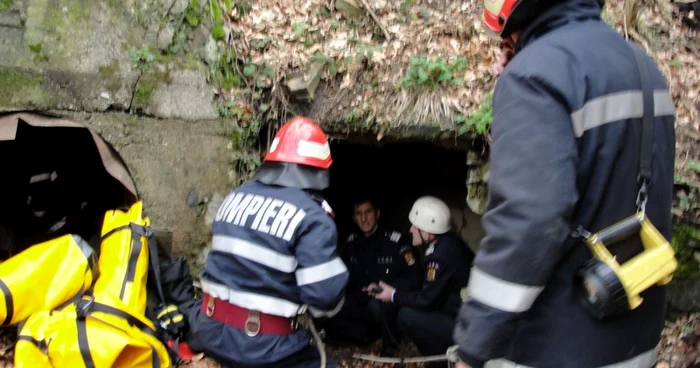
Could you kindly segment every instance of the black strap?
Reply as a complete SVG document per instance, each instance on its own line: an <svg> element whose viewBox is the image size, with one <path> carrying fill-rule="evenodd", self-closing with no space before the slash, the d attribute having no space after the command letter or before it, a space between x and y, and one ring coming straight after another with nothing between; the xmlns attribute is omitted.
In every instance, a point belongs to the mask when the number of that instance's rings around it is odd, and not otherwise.
<svg viewBox="0 0 700 368"><path fill-rule="evenodd" d="M162 288L161 281L160 272L158 248L156 239L155 234L149 227L147 233L149 253L149 259L152 267L150 267L153 279L157 292L159 300L161 305L165 305L166 302Z"/></svg>
<svg viewBox="0 0 700 368"><path fill-rule="evenodd" d="M655 113L653 88L650 75L647 67L646 56L641 50L630 43L629 45L634 55L640 77L642 93L642 106L643 110L642 119L640 147L640 154L638 180L640 186L636 202L639 211L644 213L651 179L652 154L653 148L654 122L654 111ZM591 234L582 225L578 225L570 234L572 238L576 239L580 237L588 238Z"/></svg>
<svg viewBox="0 0 700 368"><path fill-rule="evenodd" d="M111 230L104 235L101 240L103 241L110 236L119 231L130 229L134 239L135 245L141 246L140 238L143 236L147 238L149 251L150 271L157 290L159 300L161 304L165 304L164 294L162 288L160 274L160 269L158 261L158 249L155 234L151 228L147 226L140 225L133 223L129 223L128 225L124 225ZM138 252L134 252L137 256L140 251Z"/></svg>
<svg viewBox="0 0 700 368"><path fill-rule="evenodd" d="M641 210L645 204L647 192L651 179L654 120L654 101L653 88L644 52L630 44L634 54L641 80L641 84L643 101L643 111L641 133L641 139L639 169L640 193L637 203Z"/></svg>
<svg viewBox="0 0 700 368"><path fill-rule="evenodd" d="M87 332L86 323L85 319L76 319L77 334L78 346L86 368L95 368L95 364L91 354Z"/></svg>
<svg viewBox="0 0 700 368"><path fill-rule="evenodd" d="M133 282L135 278L136 268L137 261L142 249L141 236L145 236L146 230L141 226L137 225L133 223L129 223L129 227L131 230L133 245L127 266L127 270L124 276L120 293L120 299L123 299L126 287L127 282Z"/></svg>
<svg viewBox="0 0 700 368"><path fill-rule="evenodd" d="M101 237L101 242L103 242L109 237L119 231L123 230L130 229L130 227L131 223L129 224L114 228Z"/></svg>
<svg viewBox="0 0 700 368"><path fill-rule="evenodd" d="M94 302L93 298L89 299L82 299L77 306L78 318L76 321L78 332L78 342L81 355L87 368L94 368L95 365L91 355L87 334L86 323L85 318L89 316L116 329L123 331L123 329L104 320L92 316L92 312L100 312L113 315L124 319L131 325L152 336L157 338L153 329L137 318L127 312L118 309L105 304ZM152 359L152 368L160 368L160 360L155 346L151 345ZM167 350L167 345L163 345L165 346Z"/></svg>
<svg viewBox="0 0 700 368"><path fill-rule="evenodd" d="M25 335L19 335L17 338L18 341L26 341L33 344L34 345L40 350L45 353L48 351L48 345L46 341L44 340L38 340L31 336Z"/></svg>
<svg viewBox="0 0 700 368"><path fill-rule="evenodd" d="M91 315L94 312L99 312L108 314L119 317L123 319L132 326L139 328L143 332L155 337L155 331L149 326L136 317L127 312L102 303L95 302L91 299L83 299L76 305L79 318L84 318Z"/></svg>
<svg viewBox="0 0 700 368"><path fill-rule="evenodd" d="M4 295L6 311L6 316L2 324L3 326L10 325L14 316L14 309L13 296L10 290L5 283L5 282L0 279L0 290Z"/></svg>

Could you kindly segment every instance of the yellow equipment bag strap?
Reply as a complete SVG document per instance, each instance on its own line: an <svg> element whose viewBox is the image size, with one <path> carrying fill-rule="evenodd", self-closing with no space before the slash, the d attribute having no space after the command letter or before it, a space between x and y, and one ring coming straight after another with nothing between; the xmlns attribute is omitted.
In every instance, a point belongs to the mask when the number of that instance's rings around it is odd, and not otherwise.
<svg viewBox="0 0 700 368"><path fill-rule="evenodd" d="M43 340L38 340L34 338L31 336L23 335L19 335L16 340L21 340L29 342L36 346L39 350L45 353L48 351L48 344Z"/></svg>
<svg viewBox="0 0 700 368"><path fill-rule="evenodd" d="M165 300L160 277L160 269L158 261L158 249L154 231L150 227L137 224L132 222L132 223L115 228L106 233L102 238L103 241L113 234L119 231L130 229L131 231L134 243L134 249L131 256L132 258L137 258L142 246L141 237L144 237L148 239L150 269L159 299L161 304L165 304ZM127 280L133 281L133 272L130 272L131 279L129 279L129 275L127 273ZM123 295L125 282L123 285L120 299ZM135 263L135 259L129 261L130 264Z"/></svg>
<svg viewBox="0 0 700 368"><path fill-rule="evenodd" d="M93 297L91 295L90 299L81 299L76 306L76 310L78 319L84 319L85 317L92 316L92 313L97 312L105 313L122 318L131 325L138 328L143 332L156 337L155 331L149 326L136 317L127 312L102 303L95 302Z"/></svg>
<svg viewBox="0 0 700 368"><path fill-rule="evenodd" d="M82 298L76 305L77 320L76 321L78 332L78 345L85 364L87 368L96 368L90 350L85 319L88 317L93 318L114 328L123 331L123 329L93 315L94 311L108 314L122 318L130 325L136 327L143 332L157 338L155 331L150 327L134 316L127 312L102 303L95 302L94 296L90 296L90 299ZM152 367L159 368L160 364L157 351L151 344L152 356Z"/></svg>
<svg viewBox="0 0 700 368"><path fill-rule="evenodd" d="M12 294L10 290L4 282L0 279L0 289L4 295L6 312L6 317L2 324L4 327L10 324L14 315L14 309L13 298Z"/></svg>

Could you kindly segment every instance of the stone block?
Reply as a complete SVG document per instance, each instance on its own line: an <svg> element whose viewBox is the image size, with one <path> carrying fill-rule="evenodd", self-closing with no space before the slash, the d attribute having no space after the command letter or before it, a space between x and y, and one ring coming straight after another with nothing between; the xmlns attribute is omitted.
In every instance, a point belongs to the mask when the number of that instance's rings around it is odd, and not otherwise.
<svg viewBox="0 0 700 368"><path fill-rule="evenodd" d="M305 100L313 100L315 91L319 83L322 71L325 63L321 62L314 62L305 73L294 76L287 82L287 87L289 88L290 92L296 99Z"/></svg>

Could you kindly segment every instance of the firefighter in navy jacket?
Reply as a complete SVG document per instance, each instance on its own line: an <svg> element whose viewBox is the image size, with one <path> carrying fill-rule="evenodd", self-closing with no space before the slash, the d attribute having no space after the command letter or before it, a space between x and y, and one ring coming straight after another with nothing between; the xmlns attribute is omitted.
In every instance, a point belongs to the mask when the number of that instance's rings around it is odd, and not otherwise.
<svg viewBox="0 0 700 368"><path fill-rule="evenodd" d="M282 126L273 140L269 153L253 179L236 189L224 200L213 222L213 244L200 278L204 296L200 306L196 306L190 316L190 324L194 335L207 354L226 366L237 367L319 367L321 358L312 344L310 332L295 325L295 316L307 309L313 317L331 316L342 307L345 287L349 277L346 267L336 252L337 233L330 206L316 193L329 184L328 168L332 163L326 134L308 118L298 116Z"/></svg>
<svg viewBox="0 0 700 368"><path fill-rule="evenodd" d="M593 256L584 243L570 234L579 225L594 233L634 214L639 187L638 176L642 106L641 77L630 44L600 19L601 5L595 0L488 0L484 2L485 26L507 39L515 54L500 75L494 94L488 206L482 221L486 233L476 257L470 279L469 296L462 307L454 335L462 362L459 367L509 367L556 367L587 368L613 365L618 368L646 368L655 365L656 351L664 321L666 287L653 286L641 294L644 300L640 306L613 318L599 320L588 314L574 295L574 278L578 269ZM666 239L670 240L675 141L674 106L665 80L651 58L645 57L653 89L654 110L651 179L645 213ZM625 245L618 253L620 264L642 249L638 237Z"/></svg>
<svg viewBox="0 0 700 368"><path fill-rule="evenodd" d="M367 344L381 335L383 345L379 356L391 356L395 354L402 336L396 323L398 310L392 305L386 305L370 297L366 291L368 285L383 280L404 290L412 290L419 289L422 281L422 271L414 249L402 234L379 225L380 210L372 200L364 197L353 202L353 220L359 231L350 234L340 254L350 273L350 280L347 287L345 304L339 313L326 323L326 331L329 336L359 344Z"/></svg>
<svg viewBox="0 0 700 368"><path fill-rule="evenodd" d="M381 281L378 286L383 290L375 295L376 299L392 304L400 308L398 314L398 326L414 343L422 355L444 354L453 343L452 336L455 319L462 301L461 292L467 286L471 264L474 258L474 254L461 238L450 231L450 211L446 204L436 197L426 196L418 199L412 207L409 216L414 246L426 246L425 255L423 260L424 278L421 290L406 290Z"/></svg>

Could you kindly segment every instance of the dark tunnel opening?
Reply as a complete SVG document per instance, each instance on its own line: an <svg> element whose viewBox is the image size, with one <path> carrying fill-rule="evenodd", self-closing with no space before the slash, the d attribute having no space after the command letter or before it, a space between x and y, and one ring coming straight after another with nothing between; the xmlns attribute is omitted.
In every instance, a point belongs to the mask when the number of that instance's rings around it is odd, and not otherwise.
<svg viewBox="0 0 700 368"><path fill-rule="evenodd" d="M368 195L376 201L381 210L379 224L400 231L407 236L410 226L408 214L414 201L422 195L433 195L445 201L452 210L453 229L459 234L465 224L464 213L468 212L465 200L467 193L466 183L468 171L466 164L467 154L465 149L448 148L427 142L393 142L380 145L334 140L330 142L333 162L330 171L330 186L324 193L335 214L340 246L344 245L346 237L357 228L352 221L352 201L358 196Z"/></svg>

